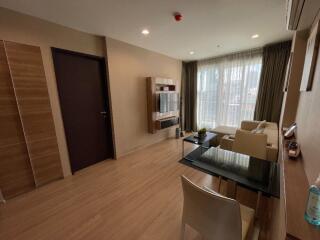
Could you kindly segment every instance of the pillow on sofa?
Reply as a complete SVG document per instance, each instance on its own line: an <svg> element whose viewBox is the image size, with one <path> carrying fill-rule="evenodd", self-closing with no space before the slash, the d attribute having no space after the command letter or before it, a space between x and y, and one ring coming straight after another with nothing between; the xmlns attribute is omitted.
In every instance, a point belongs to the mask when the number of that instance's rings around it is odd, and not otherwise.
<svg viewBox="0 0 320 240"><path fill-rule="evenodd" d="M263 133L266 126L266 120L262 121L261 121L255 129L251 130L252 133Z"/></svg>
<svg viewBox="0 0 320 240"><path fill-rule="evenodd" d="M254 129L256 130L252 133L258 134L260 134L264 133L265 128L260 128L258 129Z"/></svg>

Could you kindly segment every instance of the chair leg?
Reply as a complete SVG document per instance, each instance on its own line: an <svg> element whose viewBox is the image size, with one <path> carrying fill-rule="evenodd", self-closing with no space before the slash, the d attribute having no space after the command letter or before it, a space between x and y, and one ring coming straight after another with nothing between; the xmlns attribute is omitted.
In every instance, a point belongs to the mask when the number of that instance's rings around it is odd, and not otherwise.
<svg viewBox="0 0 320 240"><path fill-rule="evenodd" d="M184 240L185 230L185 223L183 222L181 223L180 236L180 240Z"/></svg>
<svg viewBox="0 0 320 240"><path fill-rule="evenodd" d="M226 196L233 199L236 199L236 197L237 183L235 181L229 180L227 182L227 192Z"/></svg>
<svg viewBox="0 0 320 240"><path fill-rule="evenodd" d="M261 198L262 193L260 192L262 191L258 191L257 202L256 202L255 217L258 218L259 216L259 210Z"/></svg>
<svg viewBox="0 0 320 240"><path fill-rule="evenodd" d="M218 187L217 192L220 193L220 189L222 178L220 175L218 178Z"/></svg>

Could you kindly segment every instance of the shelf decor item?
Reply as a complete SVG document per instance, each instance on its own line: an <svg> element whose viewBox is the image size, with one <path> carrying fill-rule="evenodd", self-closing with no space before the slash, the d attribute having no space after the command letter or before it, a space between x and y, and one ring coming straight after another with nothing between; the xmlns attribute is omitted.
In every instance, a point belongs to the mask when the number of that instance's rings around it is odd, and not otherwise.
<svg viewBox="0 0 320 240"><path fill-rule="evenodd" d="M296 135L297 124L295 123L293 123L293 124L289 126L289 128L285 131L284 136L284 137L288 139Z"/></svg>
<svg viewBox="0 0 320 240"><path fill-rule="evenodd" d="M296 140L292 140L288 145L288 156L292 159L297 159L295 158L299 157L300 153L300 147L299 143L296 142Z"/></svg>

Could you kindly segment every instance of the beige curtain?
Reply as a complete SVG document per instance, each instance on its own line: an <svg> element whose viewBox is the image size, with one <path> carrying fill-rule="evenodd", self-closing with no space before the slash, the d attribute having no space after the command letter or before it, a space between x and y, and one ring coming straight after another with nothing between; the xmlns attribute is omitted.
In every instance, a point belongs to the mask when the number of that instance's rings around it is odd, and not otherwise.
<svg viewBox="0 0 320 240"><path fill-rule="evenodd" d="M262 49L254 49L248 51L240 52L205 60L198 61L197 98L197 124L198 128L203 128L212 129L221 125L240 127L241 120L252 120L254 115L255 105L257 96L262 64Z"/></svg>
<svg viewBox="0 0 320 240"><path fill-rule="evenodd" d="M265 46L263 49L262 66L261 75L258 94L256 104L254 118L256 120L266 120L272 122L279 122L281 110L282 101L283 97L283 86L285 78L287 64L290 56L291 46L291 41L287 41L279 43Z"/></svg>
<svg viewBox="0 0 320 240"><path fill-rule="evenodd" d="M182 70L181 99L181 127L182 129L188 131L196 131L196 110L197 88L197 64L196 60L191 62L184 62Z"/></svg>

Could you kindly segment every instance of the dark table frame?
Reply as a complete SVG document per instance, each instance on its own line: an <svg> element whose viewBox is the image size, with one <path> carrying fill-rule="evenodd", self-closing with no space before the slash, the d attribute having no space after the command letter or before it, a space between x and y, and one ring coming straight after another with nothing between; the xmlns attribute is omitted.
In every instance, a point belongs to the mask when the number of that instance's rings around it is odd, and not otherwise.
<svg viewBox="0 0 320 240"><path fill-rule="evenodd" d="M183 139L182 144L182 158L183 158L187 157L184 154L184 142L187 142L198 145L201 151L201 155L202 153L202 149L209 149L210 147L210 141L217 137L217 134L209 132L205 133L208 134L203 138L199 138L193 135L191 135ZM189 160L193 160L191 159L186 159Z"/></svg>
<svg viewBox="0 0 320 240"><path fill-rule="evenodd" d="M234 182L248 189L261 193L266 196L271 196L279 198L280 192L280 185L279 181L280 177L280 167L278 163L274 162L270 162L270 178L272 175L272 182L269 182L269 191L266 191L258 187L255 188L251 183L249 184L243 181L245 177L239 174L240 181L238 181L232 176L237 175L231 171L229 177L222 173L227 170L223 170L221 171L218 167L216 171L213 166L209 168L201 167L201 161L198 161L197 156L201 156L210 148L206 148L204 152L201 151L199 155L199 149L197 148L182 158L180 162L186 165L211 175L219 177L219 179L225 179L231 182ZM253 158L256 161L263 161L264 166L267 160L257 159L258 158ZM226 151L230 153L230 151L219 149L219 151ZM252 158L247 155L241 154L242 155ZM238 153L231 152L231 153L238 154Z"/></svg>

